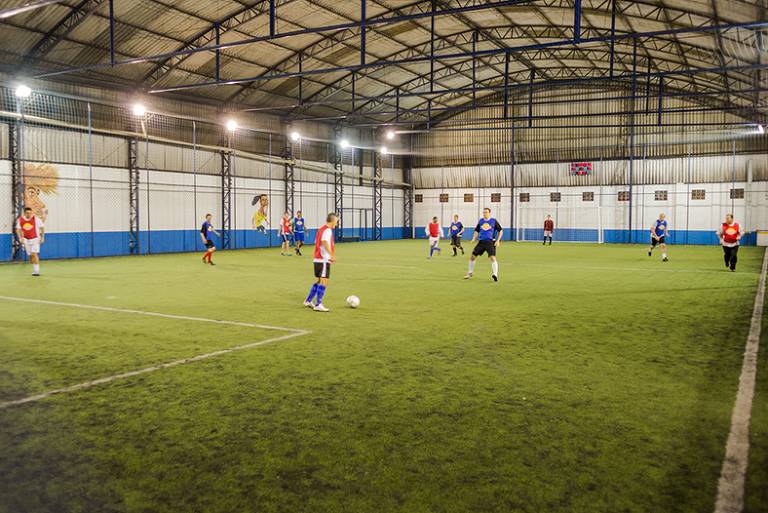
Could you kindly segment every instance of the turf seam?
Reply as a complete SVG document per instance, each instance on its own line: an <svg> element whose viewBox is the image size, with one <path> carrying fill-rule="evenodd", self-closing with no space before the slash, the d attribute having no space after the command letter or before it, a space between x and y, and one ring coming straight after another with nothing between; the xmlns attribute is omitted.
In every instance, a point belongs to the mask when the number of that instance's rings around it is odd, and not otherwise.
<svg viewBox="0 0 768 513"><path fill-rule="evenodd" d="M766 285L766 274L768 270L768 249L764 253L758 288L756 293L750 328L745 348L737 395L732 414L730 430L726 446L725 455L718 484L717 498L714 513L740 513L744 506L745 483L748 464L749 442L749 427L756 380L757 364Z"/></svg>
<svg viewBox="0 0 768 513"><path fill-rule="evenodd" d="M253 348L309 334L310 331L298 329L249 323L161 313L137 310L59 302L46 300L0 296L1 300L35 303L131 314L135 314L174 319L196 321L272 330L289 331L287 334L241 345L183 358L130 371L119 373L72 385L55 389L10 401L0 402L0 410L11 407L38 401L56 395L78 391L132 377L203 360L234 352Z"/></svg>

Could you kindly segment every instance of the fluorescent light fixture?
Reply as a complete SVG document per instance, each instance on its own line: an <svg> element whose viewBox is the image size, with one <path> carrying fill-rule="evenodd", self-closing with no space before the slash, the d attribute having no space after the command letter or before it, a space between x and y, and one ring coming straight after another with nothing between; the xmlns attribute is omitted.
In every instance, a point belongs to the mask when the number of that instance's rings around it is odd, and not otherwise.
<svg viewBox="0 0 768 513"><path fill-rule="evenodd" d="M226 127L228 131L233 132L237 130L239 125L238 125L237 121L233 119L229 119L226 123Z"/></svg>
<svg viewBox="0 0 768 513"><path fill-rule="evenodd" d="M301 138L300 132L294 131L292 133L291 131L290 137L291 141L296 142L298 142Z"/></svg>
<svg viewBox="0 0 768 513"><path fill-rule="evenodd" d="M19 98L27 98L31 96L32 92L31 88L23 84L18 86L15 90L15 96Z"/></svg>
<svg viewBox="0 0 768 513"><path fill-rule="evenodd" d="M382 146L380 149L380 153L383 155L389 154L388 153L389 151L387 147L386 146Z"/></svg>
<svg viewBox="0 0 768 513"><path fill-rule="evenodd" d="M346 139L342 139L339 144L342 149L346 149L350 147L350 142Z"/></svg>
<svg viewBox="0 0 768 513"><path fill-rule="evenodd" d="M765 133L765 129L763 125L759 124L757 126L757 130L759 134L763 134Z"/></svg>
<svg viewBox="0 0 768 513"><path fill-rule="evenodd" d="M395 131L393 130L388 130L386 133L386 138L389 140L394 140L396 135Z"/></svg>
<svg viewBox="0 0 768 513"><path fill-rule="evenodd" d="M133 105L132 110L133 114L138 117L143 117L146 113L146 108L143 104L137 103Z"/></svg>

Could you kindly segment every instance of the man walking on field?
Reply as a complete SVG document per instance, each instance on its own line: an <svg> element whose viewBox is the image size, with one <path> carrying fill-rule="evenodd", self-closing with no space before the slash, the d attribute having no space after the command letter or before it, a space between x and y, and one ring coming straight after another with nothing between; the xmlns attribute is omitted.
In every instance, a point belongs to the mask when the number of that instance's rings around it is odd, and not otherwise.
<svg viewBox="0 0 768 513"><path fill-rule="evenodd" d="M742 235L739 224L734 222L733 214L728 213L725 218L725 222L721 226L717 233L724 252L724 260L726 268L729 268L731 272L735 272L740 239Z"/></svg>
<svg viewBox="0 0 768 513"><path fill-rule="evenodd" d="M496 257L496 252L503 234L503 230L500 224L496 219L491 217L491 211L488 207L483 210L483 216L479 221L476 227L473 235L472 242L479 241L474 249L470 259L468 272L464 279L468 279L472 278L477 257L487 253L492 265L492 279L498 282L498 263Z"/></svg>
<svg viewBox="0 0 768 513"><path fill-rule="evenodd" d="M33 215L32 210L29 206L23 209L23 214L17 219L16 226L17 235L23 246L25 251L29 257L29 260L33 268L33 276L40 276L40 262L39 257L40 247L44 242L44 225L41 219Z"/></svg>
<svg viewBox="0 0 768 513"><path fill-rule="evenodd" d="M441 254L441 250L438 246L442 233L437 217L433 217L431 222L426 229L426 233L429 238L430 249L428 258L432 258L435 251Z"/></svg>
<svg viewBox="0 0 768 513"><path fill-rule="evenodd" d="M212 217L210 213L206 215L205 221L202 223L200 234L203 245L207 248L206 252L202 258L203 263L207 263L212 266L216 265L212 261L212 255L216 250L215 245L211 238L211 233L219 237L219 233L215 231L211 223Z"/></svg>
<svg viewBox="0 0 768 513"><path fill-rule="evenodd" d="M654 248L658 244L662 252L662 261L664 262L668 261L666 249L666 239L669 235L668 230L668 224L665 218L665 214L661 213L650 230L651 238L651 244L648 251L648 256L650 257Z"/></svg>

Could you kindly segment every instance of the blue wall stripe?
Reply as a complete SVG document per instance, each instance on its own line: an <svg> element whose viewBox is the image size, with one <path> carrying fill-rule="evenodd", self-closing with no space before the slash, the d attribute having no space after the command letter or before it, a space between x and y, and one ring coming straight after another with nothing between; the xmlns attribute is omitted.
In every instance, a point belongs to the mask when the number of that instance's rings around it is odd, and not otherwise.
<svg viewBox="0 0 768 513"><path fill-rule="evenodd" d="M129 255L129 232L81 232L77 233L48 233L40 255L46 259ZM204 249L198 230L158 230L140 233L140 254L200 251ZM232 241L233 249L277 247L281 244L275 229L265 234L249 230L234 230ZM671 232L670 244L717 245L718 241L714 231L676 230ZM573 229L561 228L556 230L553 237L553 241L584 242L598 242L598 229ZM604 230L605 243L629 243L629 238L627 230ZM383 240L404 239L410 229L403 227L385 227L382 232ZM12 238L11 234L0 234L0 261L10 261ZM360 229L345 228L344 237L366 237L362 240L370 240L372 236L370 228L365 235ZM535 241L543 239L543 230L525 228L525 240ZM633 242L644 244L649 242L648 230L633 230ZM749 233L742 241L742 245L756 245L756 233ZM306 235L305 244L313 244L316 230L309 230ZM423 229L416 228L417 238L426 239ZM503 239L510 240L513 231L507 230ZM221 238L214 238L216 246L221 247ZM466 232L465 241L471 238L471 232Z"/></svg>

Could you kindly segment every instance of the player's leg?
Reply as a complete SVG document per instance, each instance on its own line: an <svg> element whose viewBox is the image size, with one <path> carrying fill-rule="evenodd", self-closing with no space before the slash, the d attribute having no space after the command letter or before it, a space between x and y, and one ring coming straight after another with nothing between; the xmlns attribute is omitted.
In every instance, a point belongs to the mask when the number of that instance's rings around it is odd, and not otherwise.
<svg viewBox="0 0 768 513"><path fill-rule="evenodd" d="M543 237L543 241L542 245L546 245L548 237L547 231L545 229Z"/></svg>
<svg viewBox="0 0 768 513"><path fill-rule="evenodd" d="M314 307L312 302L317 294L320 283L319 277L312 286L308 295L303 304L306 307L310 307L310 308Z"/></svg>
<svg viewBox="0 0 768 513"><path fill-rule="evenodd" d="M494 281L498 281L499 265L497 259L495 255L489 255L489 258L491 262L492 272L492 278Z"/></svg>
<svg viewBox="0 0 768 513"><path fill-rule="evenodd" d="M317 291L317 297L316 304L314 308L315 311L323 312L327 312L330 310L323 305L323 299L329 282L330 274L330 268L331 264L327 262L319 264L321 265L320 272L319 283Z"/></svg>
<svg viewBox="0 0 768 513"><path fill-rule="evenodd" d="M654 249L657 244L657 240L656 239L652 237L648 252L648 256L651 257Z"/></svg>
<svg viewBox="0 0 768 513"><path fill-rule="evenodd" d="M467 275L465 275L464 279L470 279L473 275L477 257L482 255L485 251L482 242L478 242L473 251L470 257L470 260L468 266L468 271Z"/></svg>
<svg viewBox="0 0 768 513"><path fill-rule="evenodd" d="M458 242L458 246L463 256L465 254L464 249L461 243L461 236L458 236L457 240Z"/></svg>
<svg viewBox="0 0 768 513"><path fill-rule="evenodd" d="M40 274L39 255L38 253L30 253L30 263L32 264L33 270L33 276L39 276Z"/></svg>
<svg viewBox="0 0 768 513"><path fill-rule="evenodd" d="M735 246L731 248L730 270L733 272L736 270L737 258L739 247L740 246Z"/></svg>
<svg viewBox="0 0 768 513"><path fill-rule="evenodd" d="M728 268L730 267L731 253L731 248L727 246L721 246L723 247L724 255L724 259L725 267Z"/></svg>
<svg viewBox="0 0 768 513"><path fill-rule="evenodd" d="M552 243L552 232L550 232L549 239L549 244L551 247Z"/></svg>
<svg viewBox="0 0 768 513"><path fill-rule="evenodd" d="M659 246L662 252L662 261L664 262L668 261L666 246L666 243L662 241Z"/></svg>
<svg viewBox="0 0 768 513"><path fill-rule="evenodd" d="M451 247L453 254L452 256L457 256L457 238L454 234L451 239Z"/></svg>

